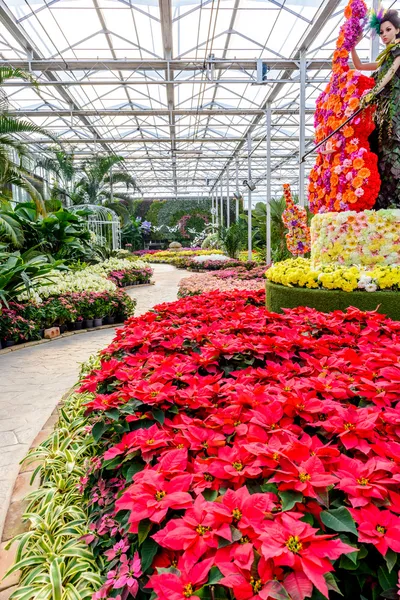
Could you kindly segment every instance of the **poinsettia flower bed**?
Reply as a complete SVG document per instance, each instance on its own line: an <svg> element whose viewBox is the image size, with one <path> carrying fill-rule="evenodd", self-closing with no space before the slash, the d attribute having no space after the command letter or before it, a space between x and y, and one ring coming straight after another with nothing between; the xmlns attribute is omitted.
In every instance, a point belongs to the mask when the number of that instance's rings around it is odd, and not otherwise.
<svg viewBox="0 0 400 600"><path fill-rule="evenodd" d="M202 273L183 278L179 284L178 296L181 297L189 296L212 291L228 292L234 290L243 290L256 291L265 289L265 266L252 266L251 268L241 267L231 267L218 271L210 273Z"/></svg>
<svg viewBox="0 0 400 600"><path fill-rule="evenodd" d="M95 595L95 600L115 597L124 600L129 596L163 600L208 599L267 600L395 598L399 564L400 532L400 323L388 320L378 313L363 313L355 309L327 314L301 307L281 315L266 312L263 292L215 292L164 304L138 318L131 318L102 355L101 367L88 374L80 390L92 393L86 412L93 423L92 433L104 451L90 462L81 486L91 507L91 534L86 540L107 563L104 584Z"/></svg>

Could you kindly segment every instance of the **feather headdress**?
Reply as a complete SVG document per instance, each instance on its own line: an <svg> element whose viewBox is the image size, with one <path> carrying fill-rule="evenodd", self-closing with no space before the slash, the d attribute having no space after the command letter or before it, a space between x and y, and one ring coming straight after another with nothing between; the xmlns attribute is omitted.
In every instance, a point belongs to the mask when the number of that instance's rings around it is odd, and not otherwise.
<svg viewBox="0 0 400 600"><path fill-rule="evenodd" d="M374 33L379 35L380 31L380 27L384 16L387 11L383 7L379 7L376 13L372 8L371 11L370 9L368 26Z"/></svg>

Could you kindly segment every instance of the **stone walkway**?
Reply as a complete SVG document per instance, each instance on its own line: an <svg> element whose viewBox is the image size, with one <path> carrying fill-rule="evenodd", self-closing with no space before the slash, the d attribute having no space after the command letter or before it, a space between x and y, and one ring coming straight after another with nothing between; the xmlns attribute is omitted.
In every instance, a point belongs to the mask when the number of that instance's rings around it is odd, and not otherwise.
<svg viewBox="0 0 400 600"><path fill-rule="evenodd" d="M114 337L114 329L106 329L69 337L0 356L0 538L14 483L19 471L19 463L25 455L63 395L75 384L78 378L80 364L85 361L93 354L108 345ZM179 282L187 273L168 265L153 265L155 285L136 289L129 290L130 295L138 300L135 315L142 314L157 304L176 300Z"/></svg>

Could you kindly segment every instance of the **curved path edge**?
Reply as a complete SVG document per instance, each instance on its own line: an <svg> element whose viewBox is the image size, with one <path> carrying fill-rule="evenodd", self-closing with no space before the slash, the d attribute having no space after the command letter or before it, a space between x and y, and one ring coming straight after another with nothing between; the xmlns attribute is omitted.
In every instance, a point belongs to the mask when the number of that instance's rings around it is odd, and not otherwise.
<svg viewBox="0 0 400 600"><path fill-rule="evenodd" d="M26 497L30 492L38 489L40 484L39 474L31 483L33 472L42 461L35 461L28 464L22 463L8 502L6 504L8 507L3 528L0 534L0 600L8 600L13 591L17 588L19 579L19 572L15 572L8 577L4 579L5 574L15 561L15 557L17 548L17 544L13 544L9 550L5 550L8 543L15 536L28 530L29 526L22 518L27 506ZM73 386L69 391L64 394L38 434L31 445L30 450L36 448L51 435L59 418L59 408L74 390L76 386Z"/></svg>
<svg viewBox="0 0 400 600"><path fill-rule="evenodd" d="M20 470L20 462L26 455L29 449L39 444L48 436L58 418L57 407L75 386L78 379L80 364L88 360L90 356L108 345L114 337L115 324L92 332L88 335L61 337L56 338L52 344L45 343L26 348L21 352L12 351L0 357L0 371L2 384L0 388L0 540L0 600L7 600L12 589L9 582L1 582L2 577L12 562L12 552L5 553L6 538L9 539L17 533L17 528L22 526L23 506L19 503L26 494L27 488L21 491L25 481L29 483L31 472L24 466ZM137 301L135 316L139 316L158 304L176 300L180 280L185 276L186 272L164 264L153 264L155 285L135 286L129 292ZM2 529L7 513L6 526Z"/></svg>

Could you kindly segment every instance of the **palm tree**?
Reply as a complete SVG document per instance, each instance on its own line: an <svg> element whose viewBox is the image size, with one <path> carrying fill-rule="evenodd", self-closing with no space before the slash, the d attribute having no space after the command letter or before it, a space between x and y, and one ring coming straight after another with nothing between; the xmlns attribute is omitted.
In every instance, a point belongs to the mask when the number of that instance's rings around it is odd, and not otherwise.
<svg viewBox="0 0 400 600"><path fill-rule="evenodd" d="M20 248L24 241L24 234L20 223L14 218L11 204L6 200L0 199L0 236L1 240L11 243L15 248Z"/></svg>
<svg viewBox="0 0 400 600"><path fill-rule="evenodd" d="M53 158L37 161L37 165L56 174L58 181L51 190L51 197L62 202L66 206L85 206L89 208L93 206L102 206L113 210L126 222L129 218L129 211L133 198L130 194L114 189L114 185L120 183L125 184L127 190L136 187L135 179L125 171L112 171L113 166L124 162L124 157L114 155L97 157L89 161L84 162L80 170L74 166L74 155L60 151L56 151Z"/></svg>
<svg viewBox="0 0 400 600"><path fill-rule="evenodd" d="M23 158L29 156L24 145L19 142L15 135L26 133L37 133L52 137L47 131L26 120L16 119L7 115L4 111L7 107L7 102L3 94L1 105L2 112L0 114L0 198L7 200L9 199L9 194L6 190L12 185L18 186L27 191L35 203L38 213L45 215L46 213L44 202L40 193L32 182L32 177L23 165ZM0 67L0 86L6 79L13 78L18 78L32 80L31 76L18 69L14 69L10 67Z"/></svg>
<svg viewBox="0 0 400 600"><path fill-rule="evenodd" d="M51 190L49 203L52 204L59 202L67 207L73 204L74 192L74 180L77 176L77 172L74 166L74 154L65 152L54 148L54 156L45 158L36 162L36 167L42 167L43 169L56 175L57 180L53 185Z"/></svg>
<svg viewBox="0 0 400 600"><path fill-rule="evenodd" d="M124 222L128 221L133 198L130 194L114 189L114 184L123 183L128 191L131 188L136 189L136 184L135 179L128 173L124 171L111 171L114 165L120 164L124 161L123 157L115 155L97 157L90 161L85 162L82 167L83 175L76 185L75 190L74 204L98 205L107 207L113 210L121 217Z"/></svg>

